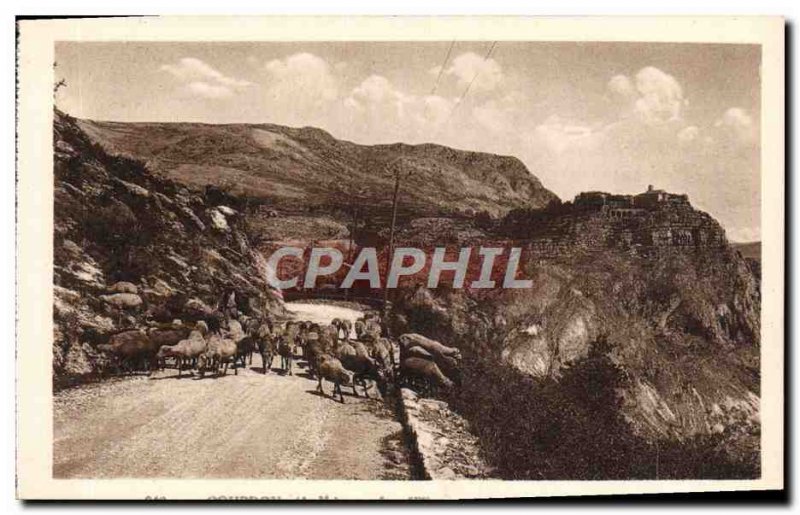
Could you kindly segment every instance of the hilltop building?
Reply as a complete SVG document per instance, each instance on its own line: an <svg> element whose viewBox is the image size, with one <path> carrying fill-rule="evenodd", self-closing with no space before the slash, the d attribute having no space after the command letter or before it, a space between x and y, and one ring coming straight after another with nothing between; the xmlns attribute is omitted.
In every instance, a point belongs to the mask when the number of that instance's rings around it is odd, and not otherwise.
<svg viewBox="0 0 800 515"><path fill-rule="evenodd" d="M671 193L650 185L645 192L633 195L613 194L600 191L581 192L571 201L549 209L520 212L508 218L511 233L531 239L531 248L543 255L554 255L573 252L577 249L592 251L615 248L639 254L694 248L718 247L726 242L724 230L710 215L692 208L688 195Z"/></svg>

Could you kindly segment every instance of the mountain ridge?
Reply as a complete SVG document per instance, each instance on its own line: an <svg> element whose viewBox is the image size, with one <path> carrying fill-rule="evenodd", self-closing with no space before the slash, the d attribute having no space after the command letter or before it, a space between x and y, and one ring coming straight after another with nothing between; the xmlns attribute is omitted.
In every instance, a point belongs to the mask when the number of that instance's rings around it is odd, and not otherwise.
<svg viewBox="0 0 800 515"><path fill-rule="evenodd" d="M542 207L559 197L548 191L517 157L455 149L432 143L412 145L401 143L366 145L340 140L323 130L311 127L295 128L272 124L136 123L77 120L78 126L109 153L141 159L156 172L195 188L210 184L240 195L248 195L277 207L289 209L300 199L305 203L345 207L354 201L355 192L362 192L358 200L385 209L389 207L393 182L392 171L386 170L401 161L404 200L416 210L429 215L458 213L466 210L485 211L497 217L519 207Z"/></svg>

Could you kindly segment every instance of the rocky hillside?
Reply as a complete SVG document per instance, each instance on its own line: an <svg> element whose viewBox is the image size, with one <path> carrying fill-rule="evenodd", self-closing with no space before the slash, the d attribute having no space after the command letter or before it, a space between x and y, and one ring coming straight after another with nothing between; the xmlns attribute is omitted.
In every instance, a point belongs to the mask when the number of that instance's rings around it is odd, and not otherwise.
<svg viewBox="0 0 800 515"><path fill-rule="evenodd" d="M739 253L727 244L664 248L648 252L616 247L615 228L626 227L577 217L582 232L580 240L606 245L602 249L576 245L571 252L543 252L527 262L525 276L533 279L532 289L480 291L417 288L400 294L395 301L402 315L394 321L396 332L409 328L463 349L466 366L462 387L448 399L479 431L485 450L503 477L521 479L569 479L727 477L757 477L759 464L760 304L759 280ZM562 250L576 243L556 242ZM533 238L531 249L541 248Z"/></svg>
<svg viewBox="0 0 800 515"><path fill-rule="evenodd" d="M377 214L387 214L391 204L393 177L386 167L400 159L404 177L402 210L413 210L417 216L458 213L466 210L485 211L498 216L515 207L541 207L556 197L539 182L517 158L457 150L433 144L413 145L398 144L366 146L336 139L324 131L314 128L292 128L270 124L248 125L243 124L217 125L190 123L122 123L82 120L77 123L96 142L115 155L127 155L145 161L150 168L192 188L201 188L211 183L238 194L265 199L282 211L294 214L316 209L332 212L338 208L348 211L354 202L367 206Z"/></svg>
<svg viewBox="0 0 800 515"><path fill-rule="evenodd" d="M425 246L519 246L525 248L524 276L533 279L533 288L517 290L429 290L410 281L392 293L396 314L391 321L394 333L417 332L463 350L463 382L446 400L475 428L491 465L501 477L517 479L718 478L759 476L760 290L757 262L743 258L727 241L717 221L692 207L685 196L652 191L633 197L594 192L562 204L515 159L427 145L361 146L337 140L319 129L294 129L272 125L128 124L67 119L56 116L56 371L68 377L92 371L96 336L148 318L169 320L199 303L213 307L223 290L231 286L245 292L243 310L281 310L281 303L268 295L257 255L250 250L253 239L310 241L347 239L354 205L360 207L357 245L381 245L387 229L393 178L383 171L399 158L404 175L398 243ZM116 306L111 290L118 280L135 284L142 306Z"/></svg>
<svg viewBox="0 0 800 515"><path fill-rule="evenodd" d="M113 332L126 327L140 327L148 322L196 318L215 306L225 291L232 288L239 292L240 310L251 313L282 312L282 301L270 293L265 281L263 257L251 250L246 223L246 203L215 190L202 195L170 180L155 176L140 161L110 155L88 137L75 119L56 111L54 125L55 155L55 199L54 264L55 303L54 374L58 385L96 374L102 365L94 348Z"/></svg>

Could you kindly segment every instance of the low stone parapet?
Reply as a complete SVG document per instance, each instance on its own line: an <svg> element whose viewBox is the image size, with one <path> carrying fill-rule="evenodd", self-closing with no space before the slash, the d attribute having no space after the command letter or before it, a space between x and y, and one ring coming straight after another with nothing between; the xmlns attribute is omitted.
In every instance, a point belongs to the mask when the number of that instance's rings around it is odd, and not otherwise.
<svg viewBox="0 0 800 515"><path fill-rule="evenodd" d="M409 436L413 454L418 461L421 475L426 479L439 480L475 479L490 477L491 470L480 455L477 437L470 433L467 421L451 410L446 402L419 397L412 389L401 388L399 399L401 420Z"/></svg>

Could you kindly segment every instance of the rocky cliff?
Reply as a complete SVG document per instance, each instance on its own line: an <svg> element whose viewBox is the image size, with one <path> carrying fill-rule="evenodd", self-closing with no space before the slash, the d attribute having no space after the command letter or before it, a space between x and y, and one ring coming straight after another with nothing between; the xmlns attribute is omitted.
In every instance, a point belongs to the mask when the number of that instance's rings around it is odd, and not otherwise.
<svg viewBox="0 0 800 515"><path fill-rule="evenodd" d="M395 302L403 314L396 322L396 331L409 327L462 349L467 364L462 388L449 400L480 430L483 442L501 474L513 478L714 477L754 477L758 475L759 410L760 296L758 279L739 253L723 241L710 246L681 245L649 246L654 252L631 252L631 246L620 248L608 237L621 226L597 221L593 224L580 223L580 240L595 242L586 246L561 242L568 251L537 254L535 244L524 275L533 279L533 289L483 291L418 289L400 294ZM661 215L640 224L670 224ZM539 223L528 232L539 236L542 227ZM565 229L567 241L576 235Z"/></svg>
<svg viewBox="0 0 800 515"><path fill-rule="evenodd" d="M233 289L239 293L240 310L254 314L267 312L282 313L282 301L270 292L265 282L263 258L250 247L246 219L247 203L216 191L202 194L153 174L138 160L110 155L90 140L75 119L56 111L54 122L54 167L55 181L54 272L55 298L54 373L57 385L95 375L102 364L94 347L112 333L126 327L140 327L148 322L190 318L216 306L224 291Z"/></svg>

